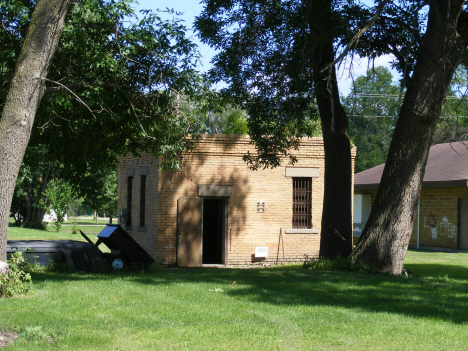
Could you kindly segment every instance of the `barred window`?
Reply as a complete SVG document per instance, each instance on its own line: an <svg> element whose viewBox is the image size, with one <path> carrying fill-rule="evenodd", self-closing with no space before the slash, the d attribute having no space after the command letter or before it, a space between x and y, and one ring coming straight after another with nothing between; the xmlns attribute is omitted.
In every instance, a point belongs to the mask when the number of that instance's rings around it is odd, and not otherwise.
<svg viewBox="0 0 468 351"><path fill-rule="evenodd" d="M312 200L312 178L293 178L293 228L311 228L312 226L311 216Z"/></svg>

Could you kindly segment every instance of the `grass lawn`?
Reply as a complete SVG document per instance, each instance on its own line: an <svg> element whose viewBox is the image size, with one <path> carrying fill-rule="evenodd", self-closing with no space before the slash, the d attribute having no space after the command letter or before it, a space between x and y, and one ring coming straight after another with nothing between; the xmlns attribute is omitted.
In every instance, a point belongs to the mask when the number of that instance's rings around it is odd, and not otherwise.
<svg viewBox="0 0 468 351"><path fill-rule="evenodd" d="M74 240L85 241L80 234L73 234L72 226L73 226L74 221L71 219L63 224L59 232L56 232L52 222L48 224L45 230L41 230L17 227L10 223L8 230L8 240L15 240L23 239L28 240ZM97 226L94 219L89 219L77 218L76 224L77 228L81 230L90 237L90 239L95 240L95 236L105 227L105 224L109 222L109 219L104 219L100 218ZM117 223L116 219L114 219L113 223Z"/></svg>
<svg viewBox="0 0 468 351"><path fill-rule="evenodd" d="M468 350L468 253L409 252L404 267L417 274L408 277L304 270L293 266L256 270L228 269L188 269L166 268L154 273L66 274L49 273L33 274L34 292L12 299L0 299L0 330L18 330L22 336L7 350L302 350Z"/></svg>

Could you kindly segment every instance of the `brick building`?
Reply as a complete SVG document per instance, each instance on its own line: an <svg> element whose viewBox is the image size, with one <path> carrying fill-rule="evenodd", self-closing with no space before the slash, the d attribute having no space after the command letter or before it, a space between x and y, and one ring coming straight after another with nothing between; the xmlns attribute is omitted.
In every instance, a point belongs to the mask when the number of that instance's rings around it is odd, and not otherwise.
<svg viewBox="0 0 468 351"><path fill-rule="evenodd" d="M468 250L468 144L460 143L446 143L432 146L430 149L421 191L420 200L415 217L413 232L410 241L410 247L461 250ZM385 164L383 164L356 174L354 180L354 229L355 237L359 235L365 224L369 215L371 206L375 198Z"/></svg>
<svg viewBox="0 0 468 351"><path fill-rule="evenodd" d="M171 266L200 266L210 264L235 265L269 264L304 260L305 256L318 257L323 197L324 175L324 154L322 138L302 139L295 165L255 171L249 170L242 158L247 152L256 153L247 136L224 135L203 135L195 144L195 151L182 154L182 167L176 171L159 171L159 160L147 154L139 158L128 156L119 159L119 210L126 214L124 227L156 261Z"/></svg>

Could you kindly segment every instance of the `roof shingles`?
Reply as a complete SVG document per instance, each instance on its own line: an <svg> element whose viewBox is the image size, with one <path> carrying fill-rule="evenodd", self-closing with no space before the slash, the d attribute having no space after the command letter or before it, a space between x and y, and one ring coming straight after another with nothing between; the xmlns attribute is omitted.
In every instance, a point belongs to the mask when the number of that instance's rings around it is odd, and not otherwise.
<svg viewBox="0 0 468 351"><path fill-rule="evenodd" d="M466 187L468 182L468 141L463 142L457 142L433 145L430 149L423 182L423 188L454 187ZM385 164L382 164L365 171L355 174L354 183L355 190L374 190L378 188Z"/></svg>

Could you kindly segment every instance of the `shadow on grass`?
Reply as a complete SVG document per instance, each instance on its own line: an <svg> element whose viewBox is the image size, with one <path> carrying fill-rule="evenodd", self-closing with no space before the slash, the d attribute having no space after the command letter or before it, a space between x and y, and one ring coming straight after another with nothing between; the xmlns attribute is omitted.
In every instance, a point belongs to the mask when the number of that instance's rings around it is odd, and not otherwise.
<svg viewBox="0 0 468 351"><path fill-rule="evenodd" d="M435 276L442 277L447 276L450 278L468 280L468 268L465 266L460 266L440 264L410 263L412 264L405 264L405 269L406 269L412 272L417 272L418 275L425 276Z"/></svg>
<svg viewBox="0 0 468 351"><path fill-rule="evenodd" d="M139 284L157 287L162 285L197 284L221 288L227 296L241 300L280 305L335 306L369 312L393 313L415 317L436 319L461 324L468 323L468 280L443 277L416 277L388 276L339 272L321 272L298 269L280 270L274 269L252 270L218 269L178 269L174 268L151 274L114 273L104 274L33 274L33 282L42 282L49 280L61 281L80 280L102 280L124 279Z"/></svg>

